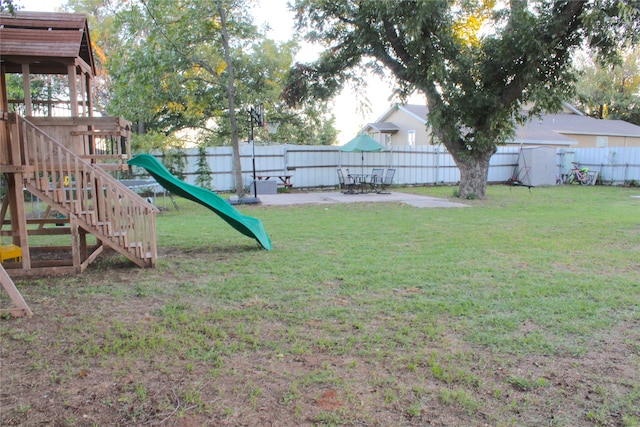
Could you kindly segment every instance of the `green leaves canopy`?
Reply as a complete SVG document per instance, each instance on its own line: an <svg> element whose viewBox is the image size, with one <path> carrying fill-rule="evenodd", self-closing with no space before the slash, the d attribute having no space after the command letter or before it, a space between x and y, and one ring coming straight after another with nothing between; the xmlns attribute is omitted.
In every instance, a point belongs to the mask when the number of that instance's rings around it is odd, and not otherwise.
<svg viewBox="0 0 640 427"><path fill-rule="evenodd" d="M74 0L76 10L90 9L100 16L104 27L99 22L95 27L99 34L98 43L105 41L104 56L113 96L106 107L111 114L123 116L135 122L144 123L145 130L159 131L166 134L185 128L200 129L200 142L212 145L229 144L232 132L226 91L229 84L229 75L223 49L221 25L216 2L201 0L153 0L127 3L116 6L105 0ZM253 2L221 1L221 5L228 11L226 24L233 64L235 104L241 119L238 123L240 136L248 133L245 109L252 104L263 102L272 119L282 120L283 124L274 139L283 142L313 143L324 136L312 124L320 123L322 128L327 124L326 113L321 107L300 110L288 108L279 98L287 72L298 49L296 41L278 42L267 39L254 24L250 7ZM335 140L335 129L331 142Z"/></svg>
<svg viewBox="0 0 640 427"><path fill-rule="evenodd" d="M209 118L219 116L226 106L225 90L227 76L218 14L214 2L194 1L153 0L142 4L132 2L127 9L118 12L118 31L122 40L122 46L109 57L108 68L113 81L115 94L109 108L135 121L145 122L149 128L170 132L186 127L204 127ZM235 55L240 56L252 53L251 40L257 36L257 31L249 19L250 15L239 12L229 16L229 29Z"/></svg>
<svg viewBox="0 0 640 427"><path fill-rule="evenodd" d="M603 65L594 61L590 64L582 68L582 73L577 86L577 106L591 116L602 119L621 119L640 126L640 50L631 50L626 53L623 61L613 65Z"/></svg>

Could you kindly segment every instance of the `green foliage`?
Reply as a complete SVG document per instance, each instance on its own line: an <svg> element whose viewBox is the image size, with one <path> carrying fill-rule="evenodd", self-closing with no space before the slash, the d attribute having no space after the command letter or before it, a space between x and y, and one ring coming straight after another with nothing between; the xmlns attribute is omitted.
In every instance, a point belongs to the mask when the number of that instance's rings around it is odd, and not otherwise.
<svg viewBox="0 0 640 427"><path fill-rule="evenodd" d="M16 5L14 4L14 0L1 0L0 3L0 12L7 10L9 13L14 14L16 10Z"/></svg>
<svg viewBox="0 0 640 427"><path fill-rule="evenodd" d="M171 148L167 150L163 150L162 162L169 172L181 180L185 180L186 161L186 157L185 152L179 149Z"/></svg>
<svg viewBox="0 0 640 427"><path fill-rule="evenodd" d="M256 133L256 141L261 139L299 145L331 145L337 141L337 132L334 126L335 122L335 118L329 113L327 105L321 106L308 106L298 111L292 110L283 105L271 118L267 117L267 120L277 121L281 124L274 135L267 135L264 129Z"/></svg>
<svg viewBox="0 0 640 427"><path fill-rule="evenodd" d="M206 148L203 146L198 146L198 157L196 174L197 174L195 182L198 186L209 190L213 190L212 183L212 179L211 172L206 154Z"/></svg>
<svg viewBox="0 0 640 427"><path fill-rule="evenodd" d="M116 15L125 8L122 2L115 2L108 0L67 0L63 8L65 12L76 13L82 13L86 15L90 32L93 56L97 72L92 83L93 98L95 107L101 111L109 111L108 107L113 97L112 88L112 83L107 66L107 59L118 55L121 50L121 42L118 30ZM114 112L115 115L125 115Z"/></svg>
<svg viewBox="0 0 640 427"><path fill-rule="evenodd" d="M272 104L266 103L269 109L266 118L267 123L278 122L279 126L275 134L269 134L266 128L258 127L254 129L254 139L258 142L274 142L298 145L331 145L337 141L337 131L335 127L335 118L328 110L328 105L321 105L297 109L292 109L280 102ZM207 146L216 146L229 145L231 136L231 129L227 111L223 112L216 121L219 125L213 130L203 133L203 143ZM238 128L241 140L249 140L249 126L248 113L242 112L239 118Z"/></svg>
<svg viewBox="0 0 640 427"><path fill-rule="evenodd" d="M54 107L56 102L60 102L64 104L69 108L68 103L68 82L66 78L62 76L48 75L31 75L30 89L34 115L50 115L50 109ZM14 100L21 101L17 108L10 108L23 116L25 112L23 103L24 97L23 76L21 73L15 74L6 74L7 94L8 100Z"/></svg>
<svg viewBox="0 0 640 427"><path fill-rule="evenodd" d="M183 142L174 136L166 136L165 134L153 131L142 134L132 134L132 139L131 143L133 153L148 153L155 150L180 149L184 147Z"/></svg>
<svg viewBox="0 0 640 427"><path fill-rule="evenodd" d="M145 122L147 128L169 133L182 127L198 127L203 125L204 121L225 107L224 82L215 71L224 69L224 62L218 34L214 34L214 25L210 24L216 21L216 15L211 4L206 7L188 7L188 2L178 3L159 0L143 4L133 3L117 15L117 31L122 41L115 54L108 58L107 67L113 81L114 97L109 107L109 111L122 115L133 121Z"/></svg>
<svg viewBox="0 0 640 427"><path fill-rule="evenodd" d="M549 382L545 378L531 379L521 377L517 376L509 376L505 381L516 389L522 391L528 391L535 390L536 388L549 387Z"/></svg>
<svg viewBox="0 0 640 427"><path fill-rule="evenodd" d="M335 141L335 133L331 116L319 106L306 110L288 108L280 99L284 78L299 47L295 41L277 42L267 39L253 24L251 2L188 0L157 0L117 4L104 0L70 0L66 10L88 13L97 65L102 72L98 78L98 97L110 114L123 116L131 121L144 124L144 128L168 134L183 128L198 128L198 143L209 145L233 145L227 90L230 80L230 69L225 60L218 3L224 8L233 64L235 111L239 114L238 131L240 135L248 135L248 120L244 120L242 112L246 106L263 101L267 110L274 113L271 119L283 122L282 131L271 138L257 134L258 139L272 139L280 142L313 144L319 141Z"/></svg>
<svg viewBox="0 0 640 427"><path fill-rule="evenodd" d="M628 50L621 63L603 65L594 58L582 67L582 74L577 86L577 106L591 116L601 119L621 119L640 126L640 50Z"/></svg>

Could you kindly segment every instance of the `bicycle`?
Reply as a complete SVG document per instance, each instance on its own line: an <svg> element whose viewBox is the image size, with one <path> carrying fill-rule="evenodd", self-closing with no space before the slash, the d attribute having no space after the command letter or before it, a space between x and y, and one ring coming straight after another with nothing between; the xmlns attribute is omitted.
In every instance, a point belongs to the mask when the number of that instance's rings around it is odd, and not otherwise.
<svg viewBox="0 0 640 427"><path fill-rule="evenodd" d="M572 162L572 167L567 176L565 182L571 184L590 185L593 179L593 175L589 173L589 169L585 167L580 167L578 163Z"/></svg>

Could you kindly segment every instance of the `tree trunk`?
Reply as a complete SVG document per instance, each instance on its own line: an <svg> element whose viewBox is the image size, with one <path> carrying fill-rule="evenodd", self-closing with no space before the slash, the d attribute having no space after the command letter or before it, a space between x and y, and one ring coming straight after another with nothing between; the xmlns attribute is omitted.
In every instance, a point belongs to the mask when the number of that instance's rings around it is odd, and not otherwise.
<svg viewBox="0 0 640 427"><path fill-rule="evenodd" d="M226 24L226 13L220 1L218 1L217 6L220 17L222 40L225 56L226 68L228 75L227 93L229 108L229 115L232 132L233 163L232 165L236 194L239 198L243 196L244 188L242 174L239 146L239 139L236 112L235 111L235 92L234 69L231 57L228 32Z"/></svg>
<svg viewBox="0 0 640 427"><path fill-rule="evenodd" d="M454 153L452 155L457 165L460 172L460 180L458 197L462 199L485 199L488 175L489 163L491 156L496 152L495 148L486 152L478 153L473 156L469 156L466 152L462 155Z"/></svg>
<svg viewBox="0 0 640 427"><path fill-rule="evenodd" d="M461 177L459 186L458 197L462 199L485 199L490 157L498 150L495 145L485 146L482 150L477 147L470 151L460 136L460 131L453 120L453 125L437 127L437 123L431 123L433 134L447 149L453 158L460 172ZM423 87L429 111L431 115L444 107L439 93L433 84ZM491 136L487 135L487 140L495 140Z"/></svg>

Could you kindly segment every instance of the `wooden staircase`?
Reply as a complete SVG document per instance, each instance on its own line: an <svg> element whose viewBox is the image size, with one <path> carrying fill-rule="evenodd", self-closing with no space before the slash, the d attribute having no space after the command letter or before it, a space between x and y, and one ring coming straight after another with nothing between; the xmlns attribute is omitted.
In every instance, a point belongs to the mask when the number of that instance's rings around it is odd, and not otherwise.
<svg viewBox="0 0 640 427"><path fill-rule="evenodd" d="M155 239L155 216L156 208L114 178L97 163L90 163L64 146L27 120L16 115L11 137L11 162L16 186L20 185L47 205L47 213L54 210L59 214L58 218L33 218L15 221L11 220L14 243L22 247L23 254L21 263L16 270L8 270L14 275L27 275L80 272L101 253L105 246L118 252L140 267L155 267L157 255ZM61 234L59 230L43 227L53 223L62 223L72 239L70 248L72 264L65 267L39 263L31 257L27 235L44 234ZM94 235L97 243L91 248L87 243L86 234ZM11 215L21 216L20 210L12 209ZM7 208L3 205L2 220Z"/></svg>

